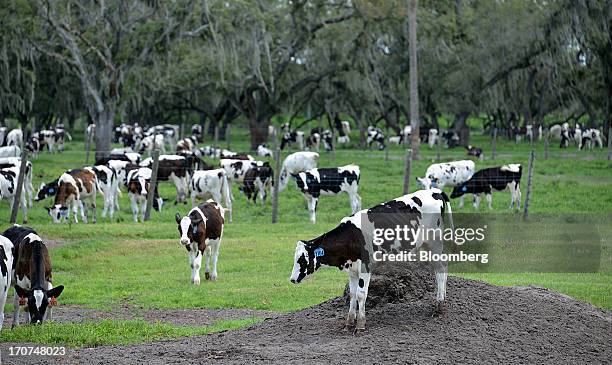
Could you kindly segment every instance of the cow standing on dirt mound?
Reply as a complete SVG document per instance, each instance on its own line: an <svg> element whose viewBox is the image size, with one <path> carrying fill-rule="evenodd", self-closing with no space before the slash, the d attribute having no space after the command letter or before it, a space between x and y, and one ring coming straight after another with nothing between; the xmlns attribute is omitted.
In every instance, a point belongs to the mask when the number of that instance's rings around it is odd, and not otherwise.
<svg viewBox="0 0 612 365"><path fill-rule="evenodd" d="M224 208L213 201L209 201L194 208L184 217L176 212L175 219L177 223L180 236L180 244L186 248L189 253L189 259L192 270L191 281L195 285L200 285L200 277L199 273L201 266L202 256L206 254L205 269L205 279L215 281L217 278L217 264L224 224ZM212 255L212 275L210 272L209 262Z"/></svg>
<svg viewBox="0 0 612 365"><path fill-rule="evenodd" d="M336 267L349 273L350 304L346 325L349 329L355 326L357 330L365 330L365 306L371 275L377 263L384 259L384 255L401 253L408 250L417 251L425 244L427 249L433 254L441 254L443 249L442 235L433 235L430 240L423 240L424 235L418 234L401 238L397 237L387 237L385 233L381 237L376 233L399 227L411 229L443 229L445 210L447 215L446 223L453 229L451 208L449 200L445 193L438 189L429 189L415 192L357 213L343 219L338 227L314 239L297 242L292 273L290 281L297 284L323 266ZM442 311L446 293L447 263L443 261L433 261L437 283L436 308L438 312Z"/></svg>
<svg viewBox="0 0 612 365"><path fill-rule="evenodd" d="M57 305L57 299L65 288L61 285L53 288L52 281L52 270L50 257L46 245L32 228L15 225L1 234L13 242L13 263L13 284L15 288L13 326L19 325L20 319L20 307L27 307L31 324L40 324L45 320L52 319L52 307Z"/></svg>

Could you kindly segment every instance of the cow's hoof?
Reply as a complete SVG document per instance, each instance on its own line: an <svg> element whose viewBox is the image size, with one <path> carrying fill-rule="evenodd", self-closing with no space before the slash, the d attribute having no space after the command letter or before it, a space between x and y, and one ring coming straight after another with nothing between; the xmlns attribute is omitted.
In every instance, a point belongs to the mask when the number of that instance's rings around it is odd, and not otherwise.
<svg viewBox="0 0 612 365"><path fill-rule="evenodd" d="M438 301L434 306L434 311L433 309L432 317L439 317L444 315L445 313L445 308L444 301Z"/></svg>
<svg viewBox="0 0 612 365"><path fill-rule="evenodd" d="M200 285L200 278L198 277L199 278L195 278L192 280L193 284L198 285Z"/></svg>
<svg viewBox="0 0 612 365"><path fill-rule="evenodd" d="M215 281L217 280L217 276L215 275L211 275L210 280L214 282Z"/></svg>
<svg viewBox="0 0 612 365"><path fill-rule="evenodd" d="M205 274L205 280L210 280L211 278L210 274L211 273L207 272Z"/></svg>
<svg viewBox="0 0 612 365"><path fill-rule="evenodd" d="M358 328L356 327L353 332L354 337L355 336L358 336L364 333L365 332L365 328Z"/></svg>
<svg viewBox="0 0 612 365"><path fill-rule="evenodd" d="M361 331L365 330L366 319L359 319L357 320L356 329L355 327L356 331L362 330Z"/></svg>

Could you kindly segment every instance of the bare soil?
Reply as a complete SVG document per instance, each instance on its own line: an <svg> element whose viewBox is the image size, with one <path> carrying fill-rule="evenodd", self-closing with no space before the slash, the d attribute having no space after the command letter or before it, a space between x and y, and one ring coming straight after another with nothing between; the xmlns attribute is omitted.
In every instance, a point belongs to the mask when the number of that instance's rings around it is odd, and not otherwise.
<svg viewBox="0 0 612 365"><path fill-rule="evenodd" d="M373 278L367 309L367 330L356 334L343 328L347 308L345 298L340 297L294 313L278 315L247 328L208 335L129 346L107 346L69 350L69 356L52 359L12 359L15 363L110 364L249 364L253 363L270 364L332 364L352 362L363 364L397 363L422 364L472 364L493 363L516 364L546 364L609 363L612 358L612 313L543 288L531 287L499 287L476 281L449 277L445 314L433 317L433 275L418 271L409 276ZM165 312L152 318L168 317L173 323L182 324L177 318L189 311Z"/></svg>

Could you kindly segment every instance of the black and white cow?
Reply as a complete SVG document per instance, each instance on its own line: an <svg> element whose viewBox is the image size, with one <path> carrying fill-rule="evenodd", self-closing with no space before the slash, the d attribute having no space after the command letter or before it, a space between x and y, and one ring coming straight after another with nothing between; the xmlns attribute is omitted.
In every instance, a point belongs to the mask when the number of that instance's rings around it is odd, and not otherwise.
<svg viewBox="0 0 612 365"><path fill-rule="evenodd" d="M144 222L147 202L147 195L151 188L150 183L152 172L150 168L144 167L143 167L129 171L126 180L126 185L131 204L134 222L138 222L139 212L140 214L141 222ZM158 190L156 185L154 192L152 209L160 212L164 203L163 199L158 194ZM140 213L139 211L139 204L140 206Z"/></svg>
<svg viewBox="0 0 612 365"><path fill-rule="evenodd" d="M321 131L319 128L313 128L309 136L306 140L306 148L309 150L319 151L320 147L320 143L322 138Z"/></svg>
<svg viewBox="0 0 612 365"><path fill-rule="evenodd" d="M473 156L477 158L481 161L485 160L484 159L484 154L482 149L474 146L469 145L466 147L467 155L469 156Z"/></svg>
<svg viewBox="0 0 612 365"><path fill-rule="evenodd" d="M5 139L7 132L7 127L1 127L0 125L0 146L3 146L5 143Z"/></svg>
<svg viewBox="0 0 612 365"><path fill-rule="evenodd" d="M452 192L451 198L461 197L465 194L474 194L474 207L478 209L480 202L480 194L485 194L488 204L489 209L492 209L492 190L501 191L508 189L511 194L510 210L515 206L520 209L521 196L520 185L520 181L522 174L522 166L519 164L510 164L497 167L483 169L477 172L467 181L455 187Z"/></svg>
<svg viewBox="0 0 612 365"><path fill-rule="evenodd" d="M602 148L603 146L601 135L601 132L597 129L589 128L581 132L581 139L579 145L579 149L581 150L584 148L593 149L593 147L597 147ZM578 133L580 133L579 131L578 129Z"/></svg>
<svg viewBox="0 0 612 365"><path fill-rule="evenodd" d="M265 201L267 196L267 191L273 184L274 175L273 170L268 164L264 166L258 166L250 168L246 173L243 180L243 191L247 197L247 201L251 200L256 204L258 194L263 205L265 205Z"/></svg>
<svg viewBox="0 0 612 365"><path fill-rule="evenodd" d="M43 321L52 319L52 307L57 305L57 299L64 290L64 286L52 287L52 271L51 260L45 243L32 228L15 225L2 233L13 243L13 284L15 289L13 327L20 325L20 307L26 307L31 324L42 324Z"/></svg>
<svg viewBox="0 0 612 365"><path fill-rule="evenodd" d="M6 139L6 145L9 146L21 146L23 141L23 131L19 128L17 128L12 130L7 134Z"/></svg>
<svg viewBox="0 0 612 365"><path fill-rule="evenodd" d="M415 192L359 212L343 219L339 226L314 239L298 241L294 256L293 268L290 281L296 284L301 282L323 266L334 267L349 273L350 305L346 321L346 327L364 331L366 322L365 308L370 279L375 269L384 259L384 254L394 254L404 251L416 252L424 247L435 255L443 252L442 234L425 241L420 234L404 237L408 239L378 237L376 232L401 227L416 230L443 229L446 224L453 230L451 206L445 193L438 189L429 189ZM437 311L442 311L446 295L447 265L446 261L433 261L437 285L436 306Z"/></svg>
<svg viewBox="0 0 612 365"><path fill-rule="evenodd" d="M436 188L443 189L447 186L454 187L467 181L474 175L475 169L475 163L470 160L462 160L443 163L431 164L426 170L425 177L422 178L416 177L417 183L420 187L425 189ZM461 197L459 208L463 207L465 198Z"/></svg>
<svg viewBox="0 0 612 365"><path fill-rule="evenodd" d="M459 142L460 140L459 136L456 132L452 131L445 131L445 132L441 134L446 143L446 147L450 149L459 146Z"/></svg>
<svg viewBox="0 0 612 365"><path fill-rule="evenodd" d="M359 166L355 165L347 165L342 167L332 168L316 168L294 175L298 187L308 202L308 208L310 215L310 221L316 224L316 211L318 200L321 195L337 195L345 191L349 196L352 213L354 213L361 209L361 199L358 193L360 174Z"/></svg>
<svg viewBox="0 0 612 365"><path fill-rule="evenodd" d="M147 131L146 135L150 136L154 134L163 136L163 140L162 144L168 144L171 151L176 150L176 145L179 134L180 127L178 125L170 124L163 124L158 126L150 127Z"/></svg>
<svg viewBox="0 0 612 365"><path fill-rule="evenodd" d="M0 201L4 199L9 200L10 208L9 212L12 211L13 206L14 202L14 198L17 192L17 185L20 166L16 166L14 167L8 167L0 170ZM23 217L23 222L27 224L27 211L26 188L21 191L20 203L22 211ZM27 186L29 184L23 184Z"/></svg>
<svg viewBox="0 0 612 365"><path fill-rule="evenodd" d="M324 130L321 134L321 139L323 142L324 148L327 152L331 152L334 148L333 141L333 135L332 131L328 130Z"/></svg>
<svg viewBox="0 0 612 365"><path fill-rule="evenodd" d="M264 144L260 144L257 148L257 152L258 156L265 157L272 157L273 155L273 153L271 149L267 148L268 147Z"/></svg>
<svg viewBox="0 0 612 365"><path fill-rule="evenodd" d="M296 144L298 149L301 150L304 148L304 132L300 131L290 131L292 132L287 132L283 134L281 141L280 148L282 151L285 147L289 146L293 146L291 145Z"/></svg>
<svg viewBox="0 0 612 365"><path fill-rule="evenodd" d="M112 221L116 203L115 199L119 196L119 182L117 176L117 172L112 168L106 165L98 165L91 167L85 167L95 173L98 181L98 188L102 191L104 199L104 207L102 213L102 217L105 218L108 214L111 221Z"/></svg>
<svg viewBox="0 0 612 365"><path fill-rule="evenodd" d="M269 162L247 160L225 159L220 159L220 165L226 172L228 180L230 194L233 200L232 187L232 183L243 183L245 175L250 168L260 166L269 166Z"/></svg>
<svg viewBox="0 0 612 365"><path fill-rule="evenodd" d="M351 143L350 142L350 125L349 121L341 121L337 115L334 122L334 124L335 128L338 134L337 141L338 145Z"/></svg>
<svg viewBox="0 0 612 365"><path fill-rule="evenodd" d="M13 145L12 146L8 146L0 147L0 158L5 157L20 157L21 153L21 149L19 146Z"/></svg>
<svg viewBox="0 0 612 365"><path fill-rule="evenodd" d="M63 124L61 123L60 123L55 126L54 130L55 134L55 143L57 146L59 152L63 152L64 150L64 146L66 138L71 142L72 138L70 134L65 129Z"/></svg>
<svg viewBox="0 0 612 365"><path fill-rule="evenodd" d="M279 178L280 182L279 189L281 191L287 186L290 176L297 174L301 172L313 169L317 167L317 163L319 159L319 154L315 152L302 151L293 153L287 156L283 162Z"/></svg>
<svg viewBox="0 0 612 365"><path fill-rule="evenodd" d="M146 152L150 156L154 148L160 151L163 155L166 151L164 140L164 136L161 134L154 135L150 135L145 137L136 144L136 149L138 153L142 153Z"/></svg>
<svg viewBox="0 0 612 365"><path fill-rule="evenodd" d="M184 218L177 212L175 218L177 223L180 236L180 244L187 249L189 255L189 259L192 271L191 276L191 281L193 284L200 285L200 271L202 260L202 256L206 256L205 265L205 280L216 281L218 276L217 269L217 265L224 225L224 208L220 205L212 201L209 201L193 208ZM212 256L212 274L210 270L210 260Z"/></svg>
<svg viewBox="0 0 612 365"><path fill-rule="evenodd" d="M191 166L186 157L177 155L160 155L157 174L157 181L172 181L176 188L177 194L176 203L186 202L186 194ZM153 164L153 159L149 157L138 164L142 167L152 168Z"/></svg>
<svg viewBox="0 0 612 365"><path fill-rule="evenodd" d="M193 137L199 142L203 141L203 130L202 125L198 124L194 124L191 128L192 134Z"/></svg>
<svg viewBox="0 0 612 365"><path fill-rule="evenodd" d="M186 137L177 142L176 150L178 154L179 153L185 151L191 152L195 151L198 142L196 137L194 136L190 136L192 137Z"/></svg>
<svg viewBox="0 0 612 365"><path fill-rule="evenodd" d="M7 238L1 235L0 236L0 273L2 276L0 279L0 330L2 329L4 318L4 308L8 295L8 291L11 284L13 264L13 243Z"/></svg>
<svg viewBox="0 0 612 365"><path fill-rule="evenodd" d="M141 154L131 151L131 148L126 148L116 149L118 148L111 150L111 151L108 157L101 158L96 161L96 165L102 165L106 164L111 160L120 160L129 162L135 164L141 163Z"/></svg>
<svg viewBox="0 0 612 365"><path fill-rule="evenodd" d="M24 183L23 188L25 192L28 199L28 206L31 207L33 206L32 199L33 201L34 188L32 184L33 168L31 161L26 161L26 168L24 178ZM15 167L18 169L21 167L21 158L13 157L6 158L0 158L0 169Z"/></svg>
<svg viewBox="0 0 612 365"><path fill-rule="evenodd" d="M229 221L232 222L232 204L230 188L227 177L227 172L222 168L217 169L207 170L198 170L194 171L193 176L190 182L189 187L192 202L192 206L196 206L196 197L205 198L207 194L210 194L215 202L221 204L222 198L226 199L225 200L226 207L229 213Z"/></svg>
<svg viewBox="0 0 612 365"><path fill-rule="evenodd" d="M369 126L367 130L367 142L368 148L374 142L376 142L379 150L384 150L386 146L385 145L385 138L383 133L381 129L373 126Z"/></svg>
<svg viewBox="0 0 612 365"><path fill-rule="evenodd" d="M93 213L92 218L92 222L96 224L97 216L96 196L99 191L101 195L105 195L100 188L98 180L95 172L87 168L82 169L75 169L61 175L58 181L58 185L55 197L54 204L46 209L48 213L52 218L54 223L59 223L63 220L68 221L69 217L69 210L71 206L74 216L74 223L78 223L78 210L80 207L82 222L88 223L88 218L87 205L83 201L89 201Z"/></svg>

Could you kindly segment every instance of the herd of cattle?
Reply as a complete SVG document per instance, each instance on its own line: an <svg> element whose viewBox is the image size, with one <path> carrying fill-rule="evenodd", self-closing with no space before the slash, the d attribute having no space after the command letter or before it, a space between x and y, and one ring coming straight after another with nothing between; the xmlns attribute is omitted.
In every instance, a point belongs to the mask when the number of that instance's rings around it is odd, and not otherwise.
<svg viewBox="0 0 612 365"><path fill-rule="evenodd" d="M174 153L160 155L156 180L171 182L177 190L176 202L181 204L191 198L192 209L184 216L176 214L180 243L188 252L191 269L191 283L200 284L200 269L205 256L205 280L217 280L217 264L227 211L231 222L233 197L231 184L236 183L249 200L265 202L268 190L275 183L269 162L256 160L252 155L208 147L197 147L201 137L201 128L194 126L191 137L177 140L178 129L170 125L154 127L145 132L137 126L121 125L116 132L117 141L125 146L112 151L108 157L97 161L93 166L65 171L55 180L42 184L35 195L32 183L32 164L27 162L21 200L24 222L27 221L27 206L32 207L32 200L40 201L53 196L54 204L46 208L55 223L69 220L71 210L74 222L96 221L96 195L104 196L103 216L113 217L123 190L129 195L134 221L143 220L147 197L151 189L153 161L151 157L143 158L141 153L172 148ZM349 274L350 304L346 325L360 330L365 329L365 303L374 262L372 256L375 251L396 252L395 242L373 244L364 230L385 226L376 214L394 214L402 220L428 229L453 224L449 197L442 191L446 187L453 187L451 198L459 198L462 208L464 195L473 194L476 209L483 194L491 208L493 191L509 190L511 195L510 208L520 207L522 165L510 164L476 171L473 159L431 164L423 177L416 178L421 190L362 211L359 193L360 167L354 164L331 168L318 168L319 153L312 151L298 151L287 156L283 161L278 183L280 192L293 180L307 201L311 222L315 223L318 201L321 196L345 193L349 196L351 212L337 227L314 239L297 241L290 282L299 283L323 266L335 267ZM64 287L52 285L51 262L46 245L33 229L16 225L0 235L0 266L2 273L0 289L0 320L4 319L3 309L10 285L15 287L15 312L13 325L18 324L20 307L26 307L31 323L39 323L51 317L51 311ZM16 179L22 162L16 155L0 159L0 197L10 199L16 192ZM445 261L435 261L434 265L437 285L437 308L441 309L445 299L447 270ZM309 146L333 144L329 139L334 134L313 132L306 141ZM442 253L443 242L423 242L418 240L411 243L413 251L424 247L434 253ZM384 147L383 132L372 127L368 132L368 142L373 141ZM304 137L295 131L283 134L283 143L300 143ZM159 211L165 202L154 188L153 195L153 208ZM349 127L341 122L338 143L349 139ZM432 147L436 142L437 130L428 130L427 137ZM263 144L257 150L258 156L270 156L271 151ZM9 139L15 148L20 142L14 133ZM218 166L209 165L204 159L218 158ZM96 130L92 124L86 132L91 136ZM195 199L213 197L198 205ZM570 132L562 127L560 137ZM482 155L476 151L471 154L477 158ZM62 136L53 142L63 141Z"/></svg>

